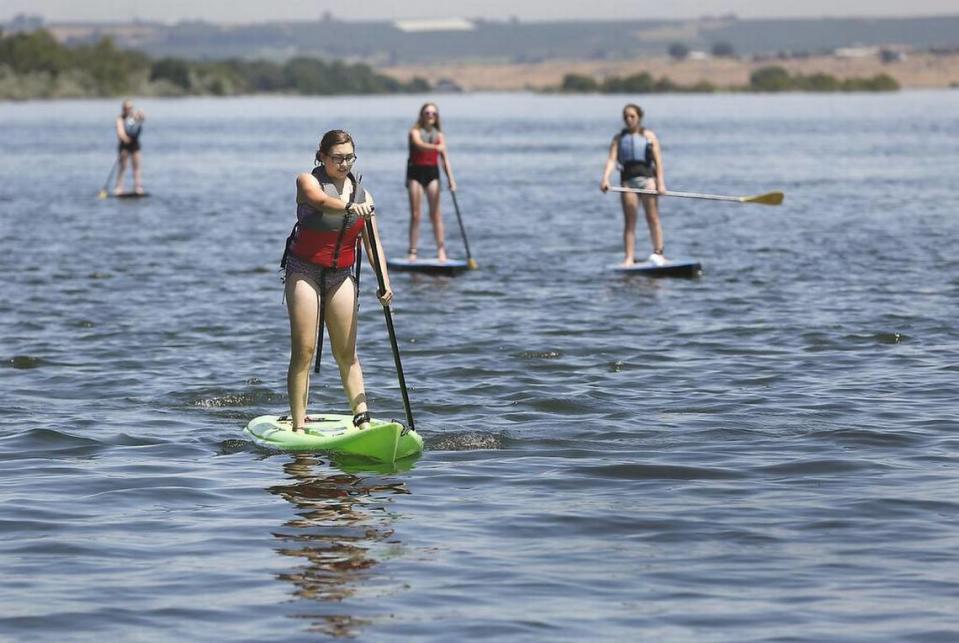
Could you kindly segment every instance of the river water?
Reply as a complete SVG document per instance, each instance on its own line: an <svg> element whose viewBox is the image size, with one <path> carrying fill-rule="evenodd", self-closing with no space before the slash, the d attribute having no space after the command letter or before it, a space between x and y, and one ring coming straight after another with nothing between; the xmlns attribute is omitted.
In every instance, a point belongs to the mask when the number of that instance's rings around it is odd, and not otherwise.
<svg viewBox="0 0 959 643"><path fill-rule="evenodd" d="M481 269L453 279L394 276L395 320L416 421L427 447L421 458L392 467L365 467L262 451L240 431L255 414L284 412L288 330L276 265L293 219L294 174L309 169L320 134L337 126L353 131L365 184L374 193L387 254L400 256L406 248L405 133L424 97L145 100L144 163L149 200L96 199L114 157L112 122L119 100L0 104L0 640L392 640L949 641L959 639L959 331L958 197L959 93L942 91L874 95L660 96L642 98L648 124L661 137L670 189L729 194L786 191L780 208L663 199L667 255L698 258L706 273L696 280L624 278L606 270L622 257L618 198L598 192L598 180L624 97L508 95L438 96L470 244ZM369 267L362 282L360 352L375 415L402 418L403 407ZM314 383L311 410L347 412L328 349L322 377ZM446 201L449 247L462 257L451 201ZM642 221L639 248L649 252Z"/></svg>

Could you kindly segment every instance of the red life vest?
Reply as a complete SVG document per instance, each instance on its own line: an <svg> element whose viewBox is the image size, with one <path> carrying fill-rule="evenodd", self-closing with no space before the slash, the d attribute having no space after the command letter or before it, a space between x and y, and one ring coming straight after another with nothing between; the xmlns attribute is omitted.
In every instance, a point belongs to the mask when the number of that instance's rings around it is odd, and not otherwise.
<svg viewBox="0 0 959 643"><path fill-rule="evenodd" d="M410 134L409 147L409 164L415 165L432 166L437 166L439 154L437 150L433 149L423 149L414 144L412 136ZM422 142L434 145L439 143L441 133L435 129L427 130L421 127L419 130Z"/></svg>
<svg viewBox="0 0 959 643"><path fill-rule="evenodd" d="M361 217L339 211L319 209L305 203L298 203L297 208L297 221L289 251L302 260L328 268L346 268L352 266L355 260L357 241L365 226L365 220ZM324 193L334 198L341 198L332 181L321 166L313 170L313 176L317 178ZM369 198L368 192L358 184L353 175L349 173L348 180L352 181L354 191L352 203L365 203Z"/></svg>

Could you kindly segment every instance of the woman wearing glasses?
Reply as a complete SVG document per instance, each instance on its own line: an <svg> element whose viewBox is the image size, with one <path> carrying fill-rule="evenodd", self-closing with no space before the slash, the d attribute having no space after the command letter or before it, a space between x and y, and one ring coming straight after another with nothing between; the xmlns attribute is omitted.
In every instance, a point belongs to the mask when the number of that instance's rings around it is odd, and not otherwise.
<svg viewBox="0 0 959 643"><path fill-rule="evenodd" d="M643 111L637 104L627 104L623 110L624 128L612 140L600 187L603 192L608 191L610 174L617 165L621 167L621 179L623 187L652 191L661 194L666 191L660 145L657 137L652 131L642 126ZM659 217L657 196L623 192L620 197L624 216L624 234L625 256L622 266L629 266L635 263L635 231L639 203L642 203L652 243L653 252L647 260L657 266L665 265L663 234Z"/></svg>
<svg viewBox="0 0 959 643"><path fill-rule="evenodd" d="M285 268L285 292L291 328L291 353L287 381L293 431L302 431L305 423L311 361L317 352L317 373L322 349L324 321L329 332L331 347L354 418L354 426L366 429L370 422L362 373L356 350L359 259L358 246L361 237L372 265L371 240L365 228L367 220L377 232L373 198L350 172L356 158L352 136L343 130L331 130L323 136L315 157L316 166L312 172L299 174L296 181L297 222L289 237L281 266ZM386 290L378 295L382 306L389 306L392 294L383 251L376 233L375 238Z"/></svg>
<svg viewBox="0 0 959 643"><path fill-rule="evenodd" d="M410 215L408 261L414 261L417 257L417 249L421 216L421 204L425 193L428 202L429 214L433 228L438 260L447 261L444 240L444 231L440 206L440 185L439 162L441 157L449 183L450 190L456 192L456 185L447 155L445 139L442 130L437 106L433 103L426 103L421 107L418 120L411 128L408 135L409 153L406 178L410 207Z"/></svg>

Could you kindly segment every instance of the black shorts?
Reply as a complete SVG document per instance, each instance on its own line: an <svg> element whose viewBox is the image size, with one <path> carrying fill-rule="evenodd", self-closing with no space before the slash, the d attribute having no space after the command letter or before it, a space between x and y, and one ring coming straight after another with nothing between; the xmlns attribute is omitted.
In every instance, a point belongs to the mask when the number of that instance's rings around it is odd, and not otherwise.
<svg viewBox="0 0 959 643"><path fill-rule="evenodd" d="M643 162L627 161L623 163L623 169L620 174L621 181L624 183L628 180L636 178L651 178L656 176L656 170L654 166Z"/></svg>
<svg viewBox="0 0 959 643"><path fill-rule="evenodd" d="M433 180L438 181L440 177L438 165L421 165L407 164L406 182L408 186L410 180L414 180L421 184L425 190Z"/></svg>
<svg viewBox="0 0 959 643"><path fill-rule="evenodd" d="M131 154L140 151L140 145L138 139L131 139L130 143L125 143L120 140L118 147L118 153L125 151Z"/></svg>

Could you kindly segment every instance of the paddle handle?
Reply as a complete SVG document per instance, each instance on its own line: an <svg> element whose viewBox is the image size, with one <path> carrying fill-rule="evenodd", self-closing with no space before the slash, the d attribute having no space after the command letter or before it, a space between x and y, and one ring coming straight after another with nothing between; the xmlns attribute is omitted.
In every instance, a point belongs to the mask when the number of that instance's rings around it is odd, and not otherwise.
<svg viewBox="0 0 959 643"><path fill-rule="evenodd" d="M407 430L415 430L413 417L395 332L391 310L390 306L383 306L384 314L393 355L395 366L402 395L407 421ZM384 293L386 289L378 247L376 234L371 220L367 219L365 224L370 248L370 253L375 269L379 289L379 293Z"/></svg>

